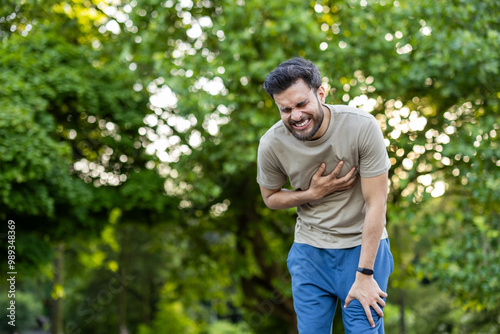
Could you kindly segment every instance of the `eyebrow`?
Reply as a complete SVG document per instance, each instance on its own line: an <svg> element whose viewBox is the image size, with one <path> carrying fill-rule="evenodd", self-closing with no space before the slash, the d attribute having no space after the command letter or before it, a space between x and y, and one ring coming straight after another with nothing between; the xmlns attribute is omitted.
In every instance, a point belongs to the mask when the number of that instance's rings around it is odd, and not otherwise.
<svg viewBox="0 0 500 334"><path fill-rule="evenodd" d="M300 107L303 106L308 103L309 99L305 99L301 101L296 104L296 107ZM278 109L282 112L287 112L291 111L292 108L288 107L281 107Z"/></svg>

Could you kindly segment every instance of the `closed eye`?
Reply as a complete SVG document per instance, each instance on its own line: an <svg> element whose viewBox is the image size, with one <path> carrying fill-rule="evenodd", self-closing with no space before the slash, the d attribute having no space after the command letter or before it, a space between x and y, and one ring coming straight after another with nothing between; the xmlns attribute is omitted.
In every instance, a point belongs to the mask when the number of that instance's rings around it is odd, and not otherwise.
<svg viewBox="0 0 500 334"><path fill-rule="evenodd" d="M305 106L309 103L309 100L303 100L296 104L296 108L301 108ZM292 108L286 107L280 107L279 110L283 113L287 113L291 112Z"/></svg>
<svg viewBox="0 0 500 334"><path fill-rule="evenodd" d="M305 106L309 101L307 100L305 100L300 102L295 106L298 108Z"/></svg>

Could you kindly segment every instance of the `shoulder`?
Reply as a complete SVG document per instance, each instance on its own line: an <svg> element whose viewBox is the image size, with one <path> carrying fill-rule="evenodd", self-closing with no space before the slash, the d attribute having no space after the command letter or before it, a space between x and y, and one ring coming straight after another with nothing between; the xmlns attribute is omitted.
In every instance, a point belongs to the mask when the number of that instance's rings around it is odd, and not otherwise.
<svg viewBox="0 0 500 334"><path fill-rule="evenodd" d="M379 127L378 123L375 117L371 114L363 110L356 108L344 105L329 105L332 115L332 124L343 134L349 134L352 138L356 133L360 135L370 129L375 127Z"/></svg>
<svg viewBox="0 0 500 334"><path fill-rule="evenodd" d="M277 139L281 139L286 133L286 129L284 124L282 120L280 120L274 124L260 139L259 143L259 147L268 147L271 143L276 142Z"/></svg>
<svg viewBox="0 0 500 334"><path fill-rule="evenodd" d="M375 119L373 115L363 110L353 107L346 105L328 105L334 117L338 117L365 122L369 122Z"/></svg>

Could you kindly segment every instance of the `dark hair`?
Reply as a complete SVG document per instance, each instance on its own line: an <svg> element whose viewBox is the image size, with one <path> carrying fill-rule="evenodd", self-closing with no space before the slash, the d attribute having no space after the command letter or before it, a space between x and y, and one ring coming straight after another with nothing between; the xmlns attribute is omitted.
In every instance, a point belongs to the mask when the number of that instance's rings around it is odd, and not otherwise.
<svg viewBox="0 0 500 334"><path fill-rule="evenodd" d="M266 91L272 98L274 94L278 94L284 91L294 84L297 80L302 79L312 89L316 91L321 85L321 76L318 67L313 63L300 57L296 57L280 64L276 69L269 73L264 83L264 87Z"/></svg>

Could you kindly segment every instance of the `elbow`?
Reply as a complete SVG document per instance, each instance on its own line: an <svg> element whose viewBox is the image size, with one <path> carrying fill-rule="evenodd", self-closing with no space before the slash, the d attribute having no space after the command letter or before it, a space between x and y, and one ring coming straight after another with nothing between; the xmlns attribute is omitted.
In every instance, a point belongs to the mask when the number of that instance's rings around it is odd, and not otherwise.
<svg viewBox="0 0 500 334"><path fill-rule="evenodd" d="M273 195L272 195L265 197L263 195L263 199L264 203L269 209L274 210L283 209L283 208L280 204L277 198L273 197Z"/></svg>
<svg viewBox="0 0 500 334"><path fill-rule="evenodd" d="M281 208L277 205L280 199L276 197L276 193L280 193L281 189L270 190L266 189L261 186L261 194L265 205L270 209L277 209Z"/></svg>
<svg viewBox="0 0 500 334"><path fill-rule="evenodd" d="M273 202L268 199L264 198L263 201L264 199L264 204L270 209L274 210L279 209L278 207L273 204Z"/></svg>

